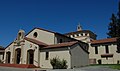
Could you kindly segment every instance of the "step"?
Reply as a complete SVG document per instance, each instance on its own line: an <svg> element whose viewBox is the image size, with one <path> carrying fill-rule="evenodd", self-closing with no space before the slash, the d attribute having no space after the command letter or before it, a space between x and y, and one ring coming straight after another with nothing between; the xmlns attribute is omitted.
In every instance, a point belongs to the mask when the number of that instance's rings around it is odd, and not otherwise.
<svg viewBox="0 0 120 71"><path fill-rule="evenodd" d="M9 67L22 68L40 68L32 64L0 64L0 66Z"/></svg>

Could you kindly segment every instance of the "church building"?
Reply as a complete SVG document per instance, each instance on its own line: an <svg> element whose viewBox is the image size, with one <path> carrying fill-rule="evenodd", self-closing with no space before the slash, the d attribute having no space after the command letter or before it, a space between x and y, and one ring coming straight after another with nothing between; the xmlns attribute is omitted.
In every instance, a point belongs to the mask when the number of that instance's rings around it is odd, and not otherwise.
<svg viewBox="0 0 120 71"><path fill-rule="evenodd" d="M47 30L40 28L36 28L32 29L29 33L25 35L25 31L20 29L15 40L5 48L4 55L5 56L1 58L4 58L4 63L17 64L33 64L36 66L43 68L52 68L52 66L50 63L50 59L57 57L58 57L62 60L63 59L67 60L67 62L68 68L72 68L76 67L76 68L89 65L90 64L119 64L120 62L120 54L117 45L117 38L110 38L97 40L97 35L91 31L89 30L83 30L79 23L79 25L77 27L77 31L73 32L65 33L67 34L62 34L55 32Z"/></svg>
<svg viewBox="0 0 120 71"><path fill-rule="evenodd" d="M92 64L120 64L120 47L117 46L117 38L110 38L100 39L98 40L96 39L97 35L91 31L89 30L82 30L82 27L80 25L80 23L77 28L77 31L64 34L67 36L81 41L89 44L89 48L88 51L90 52L89 57L89 63Z"/></svg>
<svg viewBox="0 0 120 71"><path fill-rule="evenodd" d="M29 33L25 35L25 31L20 29L15 40L5 48L4 59L4 63L17 64L34 64L36 66L43 68L52 68L51 64L50 63L50 59L57 57L61 58L59 59L63 59L67 60L67 62L68 68L72 68L76 67L77 68L82 66L86 66L89 65L89 54L88 49L89 45L87 43L77 40L73 38L68 37L65 35L55 32L47 30L40 28L33 28ZM85 36L89 36L94 37L94 39L96 35L89 31L83 31L89 33ZM93 36L90 35L95 35ZM84 33L83 35L85 35Z"/></svg>

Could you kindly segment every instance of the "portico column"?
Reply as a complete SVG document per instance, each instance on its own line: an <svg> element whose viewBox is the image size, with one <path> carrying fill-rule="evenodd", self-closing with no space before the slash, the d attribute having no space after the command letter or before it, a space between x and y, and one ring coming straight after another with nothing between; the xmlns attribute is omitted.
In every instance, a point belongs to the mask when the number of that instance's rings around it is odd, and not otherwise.
<svg viewBox="0 0 120 71"><path fill-rule="evenodd" d="M24 58L23 60L24 56L24 42L21 42L21 55L20 60L20 64L24 64Z"/></svg>

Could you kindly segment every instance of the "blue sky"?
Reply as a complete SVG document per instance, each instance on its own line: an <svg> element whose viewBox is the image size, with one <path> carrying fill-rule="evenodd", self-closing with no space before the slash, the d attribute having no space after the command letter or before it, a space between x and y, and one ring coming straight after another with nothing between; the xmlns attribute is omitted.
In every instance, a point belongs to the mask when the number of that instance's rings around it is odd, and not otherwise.
<svg viewBox="0 0 120 71"><path fill-rule="evenodd" d="M1 0L0 3L0 45L5 47L15 39L19 30L19 29L23 29L27 33L32 29L35 27L38 27L57 32L62 33L66 33L74 31L76 31L76 27L80 21L80 23L84 30L90 30L98 35L97 39L102 39L107 37L106 33L108 32L107 28L110 21L111 14L114 13L116 14L118 11L118 0Z"/></svg>

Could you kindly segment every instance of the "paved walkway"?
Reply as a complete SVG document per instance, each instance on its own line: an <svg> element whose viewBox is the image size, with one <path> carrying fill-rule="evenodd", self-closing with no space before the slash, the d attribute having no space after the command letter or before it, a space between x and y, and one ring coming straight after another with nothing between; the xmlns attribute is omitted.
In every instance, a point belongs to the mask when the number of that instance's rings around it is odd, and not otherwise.
<svg viewBox="0 0 120 71"><path fill-rule="evenodd" d="M90 67L85 67L73 69L69 69L57 70L46 70L49 71L120 71L120 70L118 70L112 69L106 66L88 66Z"/></svg>
<svg viewBox="0 0 120 71"><path fill-rule="evenodd" d="M84 67L80 69L83 71L120 71L120 70L112 69L107 66L90 66L88 67ZM79 71L79 70L78 69L78 71Z"/></svg>
<svg viewBox="0 0 120 71"><path fill-rule="evenodd" d="M56 70L58 69L54 70L50 70L50 69L46 71L120 71L120 70L110 69L109 67L105 66L90 66L88 67L79 68L73 69L60 69ZM36 69L28 69L18 68L14 68L4 67L0 67L0 71L42 71L44 70Z"/></svg>

